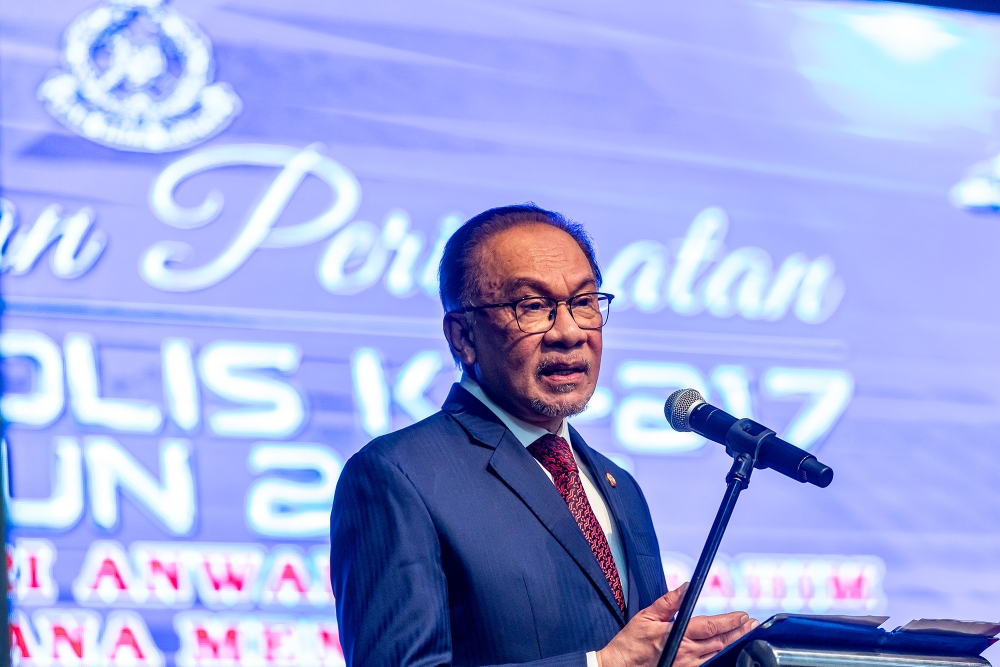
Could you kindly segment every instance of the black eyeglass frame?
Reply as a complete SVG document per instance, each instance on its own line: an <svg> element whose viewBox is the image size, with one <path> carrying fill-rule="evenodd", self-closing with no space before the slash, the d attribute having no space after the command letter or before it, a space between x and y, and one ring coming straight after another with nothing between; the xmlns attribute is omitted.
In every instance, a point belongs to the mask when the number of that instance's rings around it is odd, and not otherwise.
<svg viewBox="0 0 1000 667"><path fill-rule="evenodd" d="M462 314L486 309L510 307L518 327L522 332L531 334L546 333L554 327L556 317L551 318L549 327L541 331L524 331L517 316L517 305L525 301L533 299L544 299L555 302L554 308L549 312L556 312L560 304L566 304L570 315L579 328L586 330L600 330L606 325L610 317L610 305L614 298L614 294L594 291L581 293L573 296L568 299L559 300L539 295L526 296L510 302L472 306L468 306L453 312ZM606 297L608 306L606 318L602 318L602 324L597 327L586 327L581 325L573 315L573 308L570 302L584 296Z"/></svg>

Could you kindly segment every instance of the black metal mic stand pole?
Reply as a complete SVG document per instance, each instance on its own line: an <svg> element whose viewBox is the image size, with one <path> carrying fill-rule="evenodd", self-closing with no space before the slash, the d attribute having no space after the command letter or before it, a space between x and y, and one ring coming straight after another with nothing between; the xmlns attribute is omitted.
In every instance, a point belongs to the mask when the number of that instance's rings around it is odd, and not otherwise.
<svg viewBox="0 0 1000 667"><path fill-rule="evenodd" d="M735 459L727 477L728 487L691 579L688 589L675 619L665 647L657 667L672 667L695 606L704 585L741 491L747 487L753 470L756 464L761 443L774 432L766 429L758 431L760 427L749 420L737 421L727 434L727 450Z"/></svg>

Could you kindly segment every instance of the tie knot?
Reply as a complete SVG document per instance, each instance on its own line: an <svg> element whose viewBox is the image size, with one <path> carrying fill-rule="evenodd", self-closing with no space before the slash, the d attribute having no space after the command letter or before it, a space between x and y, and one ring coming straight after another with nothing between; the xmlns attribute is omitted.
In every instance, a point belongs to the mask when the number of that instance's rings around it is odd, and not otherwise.
<svg viewBox="0 0 1000 667"><path fill-rule="evenodd" d="M549 433L540 438L527 447L528 452L551 474L556 477L570 473L576 473L577 467L571 448L566 440L556 435Z"/></svg>

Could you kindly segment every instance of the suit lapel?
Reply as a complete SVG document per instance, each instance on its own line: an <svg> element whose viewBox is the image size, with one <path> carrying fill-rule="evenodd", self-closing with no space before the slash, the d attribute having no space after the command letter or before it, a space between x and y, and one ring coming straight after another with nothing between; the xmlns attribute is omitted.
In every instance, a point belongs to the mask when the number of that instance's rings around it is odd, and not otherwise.
<svg viewBox="0 0 1000 667"><path fill-rule="evenodd" d="M508 433L498 446L490 462L490 467L521 499L577 563L604 597L608 605L623 623L621 612L605 576L580 528L562 497L534 459L514 436Z"/></svg>
<svg viewBox="0 0 1000 667"><path fill-rule="evenodd" d="M473 439L486 446L495 448L488 466L525 504L574 560L601 594L620 623L624 626L624 619L605 576L588 543L564 500L530 453L490 410L458 385L455 384L443 408L457 420Z"/></svg>
<svg viewBox="0 0 1000 667"><path fill-rule="evenodd" d="M573 447L588 466L591 476L605 500L612 518L616 523L625 554L629 583L627 611L630 619L640 610L640 594L638 588L637 575L640 571L636 562L636 552L628 519L629 515L616 488L611 487L607 475L608 471L598 460L593 451L583 440L574 428L570 427L570 431Z"/></svg>

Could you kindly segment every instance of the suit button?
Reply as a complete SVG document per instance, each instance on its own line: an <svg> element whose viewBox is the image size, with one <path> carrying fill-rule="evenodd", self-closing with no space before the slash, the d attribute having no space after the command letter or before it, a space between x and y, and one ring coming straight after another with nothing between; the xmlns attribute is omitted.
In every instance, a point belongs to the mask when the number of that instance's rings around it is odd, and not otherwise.
<svg viewBox="0 0 1000 667"><path fill-rule="evenodd" d="M616 481L614 477L610 472L606 472L606 477L609 483L612 487L616 487L617 485Z"/></svg>

